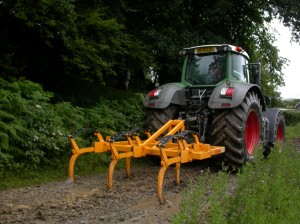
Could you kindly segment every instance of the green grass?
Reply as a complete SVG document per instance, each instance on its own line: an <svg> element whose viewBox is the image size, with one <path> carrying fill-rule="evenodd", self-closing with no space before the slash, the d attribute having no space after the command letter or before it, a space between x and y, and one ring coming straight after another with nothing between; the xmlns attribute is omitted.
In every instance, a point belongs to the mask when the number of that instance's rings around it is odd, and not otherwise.
<svg viewBox="0 0 300 224"><path fill-rule="evenodd" d="M294 126L287 126L286 129L286 137L289 138L300 138L300 123L298 123Z"/></svg>
<svg viewBox="0 0 300 224"><path fill-rule="evenodd" d="M43 183L62 180L66 179L66 177L65 172L60 172L63 170L59 170L49 169L47 170L43 170L39 172L25 171L23 173L19 174L8 174L4 176L1 177L0 186L0 190L4 190L14 188L30 186L38 185Z"/></svg>
<svg viewBox="0 0 300 224"><path fill-rule="evenodd" d="M220 171L218 175L211 175L208 171L206 175L200 176L199 180L197 184L192 184L185 194L180 206L180 212L173 217L173 223L231 223L235 224L246 223L261 224L284 223L299 223L300 217L299 209L300 205L300 162L299 164L300 152L295 150L293 145L283 145L275 147L268 159L264 159L258 156L253 164L248 164L239 174L231 174L225 171Z"/></svg>
<svg viewBox="0 0 300 224"><path fill-rule="evenodd" d="M4 172L0 173L0 190L36 185L48 182L66 180L68 179L68 164L69 160L67 159L64 161L62 161L61 165L56 167L51 167L37 170L37 171L28 170L24 170L18 173L14 173ZM74 173L75 177L80 176L90 175L98 173L102 173L106 172L110 162L109 155L107 154L101 154L88 153L79 156L76 161L74 168ZM117 163L116 169L120 169L125 167L125 161L122 160Z"/></svg>
<svg viewBox="0 0 300 224"><path fill-rule="evenodd" d="M49 182L58 181L68 181L68 166L69 160L68 158L62 161L61 165L57 167L48 168L44 169L40 169L36 171L28 170L24 170L18 173L14 173L4 172L0 173L0 190L4 190L14 188L30 186L38 185ZM87 153L79 156L76 161L74 168L74 172L75 178L78 176L84 176L102 173L106 173L108 169L110 162L110 153L99 154L91 153ZM145 158L138 160L132 160L131 163L132 166L139 166L143 165L147 163L151 163L150 159ZM125 169L125 159L121 159L117 164L115 168L116 170Z"/></svg>

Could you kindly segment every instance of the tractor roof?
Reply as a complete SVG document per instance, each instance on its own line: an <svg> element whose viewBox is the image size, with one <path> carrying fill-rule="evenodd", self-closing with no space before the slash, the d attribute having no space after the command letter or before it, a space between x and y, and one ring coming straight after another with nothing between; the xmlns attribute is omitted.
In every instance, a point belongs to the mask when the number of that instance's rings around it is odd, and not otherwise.
<svg viewBox="0 0 300 224"><path fill-rule="evenodd" d="M210 45L206 45L196 46L188 48L184 48L184 53L197 54L202 54L218 52L230 51L241 54L245 56L249 59L249 56L246 51L245 51L240 47L227 44L214 44Z"/></svg>

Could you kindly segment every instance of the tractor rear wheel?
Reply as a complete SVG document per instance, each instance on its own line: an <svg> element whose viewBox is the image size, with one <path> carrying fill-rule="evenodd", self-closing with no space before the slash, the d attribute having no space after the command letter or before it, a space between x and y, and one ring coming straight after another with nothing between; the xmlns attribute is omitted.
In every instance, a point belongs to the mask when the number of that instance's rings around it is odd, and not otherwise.
<svg viewBox="0 0 300 224"><path fill-rule="evenodd" d="M177 118L178 116L179 106L174 104L170 104L169 106L163 109L148 109L146 113L143 125L143 127L151 131L151 132L155 132L156 131L165 124L168 120Z"/></svg>
<svg viewBox="0 0 300 224"><path fill-rule="evenodd" d="M170 104L167 108L161 109L153 109L148 108L146 112L144 120L143 127L144 128L148 130L152 133L153 133L162 127L165 123L171 119L174 119L178 117L179 106L178 105ZM154 156L150 159L156 166L161 164L161 159L158 157ZM157 140L160 140L163 136L162 134Z"/></svg>
<svg viewBox="0 0 300 224"><path fill-rule="evenodd" d="M216 111L216 115L212 123L212 145L221 145L225 146L226 151L225 156L225 161L231 168L236 169L240 168L248 161L252 159L254 151L255 145L258 144L261 138L262 128L262 109L259 98L257 94L253 92L248 92L240 106L227 110L222 110Z"/></svg>

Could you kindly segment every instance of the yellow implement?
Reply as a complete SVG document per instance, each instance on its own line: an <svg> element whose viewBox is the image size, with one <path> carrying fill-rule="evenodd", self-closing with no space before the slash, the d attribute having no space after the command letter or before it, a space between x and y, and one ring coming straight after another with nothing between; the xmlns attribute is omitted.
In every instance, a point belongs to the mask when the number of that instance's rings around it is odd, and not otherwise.
<svg viewBox="0 0 300 224"><path fill-rule="evenodd" d="M97 136L98 141L94 142L92 147L84 148L79 148L75 140L74 136L70 135L69 137L72 147L72 155L69 164L69 178L72 183L74 180L74 167L77 157L82 154L92 152L97 153L101 153L109 151L112 153L112 156L108 171L107 182L107 188L111 190L113 182L113 173L117 162L121 159L126 158L126 176L130 177L130 158L135 158L144 157L148 155L161 156L161 168L158 175L157 191L158 199L161 204L165 203L163 195L163 183L165 172L170 165L175 164L175 181L177 185L180 183L180 164L191 162L194 160L202 160L225 152L225 147L221 146L213 146L199 142L197 134L191 131L185 130L184 121L182 120L169 120L168 122L152 135L148 132L145 132L147 136L147 140L141 140L136 134L136 129L128 132L122 132L117 134L105 141L100 133L96 130L93 134ZM194 142L188 144L186 140L187 135L191 135ZM125 136L126 141L117 141L121 136ZM161 135L165 136L158 141L157 140Z"/></svg>

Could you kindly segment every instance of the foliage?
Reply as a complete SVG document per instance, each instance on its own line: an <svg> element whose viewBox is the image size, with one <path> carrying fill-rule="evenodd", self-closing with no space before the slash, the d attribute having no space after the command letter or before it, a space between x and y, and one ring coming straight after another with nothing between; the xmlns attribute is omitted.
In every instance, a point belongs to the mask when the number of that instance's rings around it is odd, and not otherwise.
<svg viewBox="0 0 300 224"><path fill-rule="evenodd" d="M215 177L209 174L204 175L199 178L199 182L191 187L185 194L180 207L180 212L173 217L173 223L272 223L297 223L300 217L298 211L300 204L300 192L299 185L300 178L299 167L300 169L299 158L300 154L295 150L293 145L282 146L276 147L268 159L263 159L259 155L254 164L248 163L244 169L234 177L233 174L223 172ZM192 207L196 204L196 210Z"/></svg>
<svg viewBox="0 0 300 224"><path fill-rule="evenodd" d="M280 94L275 87L284 85L282 70L287 61L283 58L279 57L278 50L273 44L274 40L273 32L268 24L278 14L274 11L277 6L277 2L274 2L272 7L268 2L262 1L238 1L234 0L202 1L201 2L176 0L178 1L168 1L162 6L159 1L139 1L138 5L135 1L129 1L127 6L130 10L128 22L133 25L134 32L138 34L142 31L141 37L145 43L149 44L155 58L155 63L154 68L160 83L175 81L179 81L181 61L176 56L179 49L194 45L217 43L229 43L242 46L249 54L252 61L261 60L263 74L262 81L266 95L273 98L277 98ZM133 21L139 21L135 24Z"/></svg>
<svg viewBox="0 0 300 224"><path fill-rule="evenodd" d="M287 126L294 126L300 122L300 113L299 111L291 110L284 110L283 113L284 113L285 121Z"/></svg>
<svg viewBox="0 0 300 224"><path fill-rule="evenodd" d="M282 100L283 107L287 109L295 109L295 107L300 101L300 99L293 99L289 100Z"/></svg>
<svg viewBox="0 0 300 224"><path fill-rule="evenodd" d="M135 127L140 127L142 122L143 114L143 109L140 101L132 99L128 99L128 101L119 102L115 100L107 100L102 97L101 103L90 109L85 110L87 121L85 122L87 127L90 127L97 130L102 130L105 135L110 135L116 131L119 131L123 129L127 130L131 129Z"/></svg>
<svg viewBox="0 0 300 224"><path fill-rule="evenodd" d="M103 84L117 76L119 80L125 80L127 72L130 70L133 75L141 71L143 67L147 66L149 55L140 41L126 32L124 25L120 24L114 17L110 15L110 10L100 2L93 1L88 3L86 1L58 0L44 0L32 1L17 0L13 1L0 1L0 14L2 31L0 33L1 46L0 63L3 70L2 76L12 76L16 77L25 76L26 78L43 84L48 88L64 91L64 87L71 79L75 82L79 82L83 80L96 81Z"/></svg>
<svg viewBox="0 0 300 224"><path fill-rule="evenodd" d="M299 42L300 38L299 30L300 30L299 16L300 8L300 2L295 0L276 0L271 3L274 7L274 11L276 15L280 18L284 25L288 27L292 30L292 37L294 40Z"/></svg>
<svg viewBox="0 0 300 224"><path fill-rule="evenodd" d="M11 83L5 81L1 79L0 99L1 99L0 105L1 117L0 134L3 140L1 144L1 157L0 164L1 170L20 170L24 168L28 168L37 169L39 165L44 164L44 165L55 164L64 151L67 145L65 139L63 124L61 120L52 108L49 102L51 94L43 91L41 86L25 80L21 80Z"/></svg>
<svg viewBox="0 0 300 224"><path fill-rule="evenodd" d="M30 80L43 84L45 88L61 92L69 96L79 89L83 80L109 86L122 88L127 80L142 80L131 84L132 89L149 82L146 70L151 68L160 83L180 80L182 59L177 57L177 53L181 48L195 45L217 43L228 43L242 46L249 54L253 61L261 59L263 75L262 80L266 95L275 99L280 95L275 87L284 85L282 70L287 60L278 56L278 49L273 45L274 41L273 31L269 26L270 21L275 18L281 19L285 25L292 29L294 40L299 41L299 2L295 0L284 1L276 0L269 2L258 0L253 1L221 0L195 2L190 0L167 1L163 4L159 1L133 1L129 0L107 1L40 0L36 1L15 0L11 1L4 0L0 2L0 24L2 28L0 32L0 64L2 77L19 77L23 76Z"/></svg>
<svg viewBox="0 0 300 224"><path fill-rule="evenodd" d="M77 106L73 106L70 102L58 102L52 105L51 101L53 94L49 92L45 92L40 85L31 82L27 80L21 80L10 82L0 79L0 173L4 174L10 171L17 173L27 169L30 170L37 170L46 167L58 167L70 154L70 146L67 137L71 132L84 127L88 127L97 130L103 131L102 134L109 135L122 129L130 129L134 127L139 126L143 116L143 109L141 106L141 99L138 95L125 101L111 101L101 98L98 104L91 108L82 108ZM93 140L91 132L89 136L79 136L80 143L86 146L90 145Z"/></svg>
<svg viewBox="0 0 300 224"><path fill-rule="evenodd" d="M214 223L223 223L224 219L222 218L223 210L222 206L229 198L229 184L230 176L224 172L220 172L216 174L212 174L210 170L207 170L203 175L199 177L197 183L190 183L188 190L184 192L183 198L180 204L180 211L173 218L173 223L187 223L191 224L195 223L206 223L209 216L208 211L214 209L214 213L213 217ZM209 195L209 197L206 196Z"/></svg>
<svg viewBox="0 0 300 224"><path fill-rule="evenodd" d="M298 123L294 124L291 126L287 126L286 129L286 137L289 138L293 139L294 137L295 139L299 138L300 134L300 123L298 120Z"/></svg>

